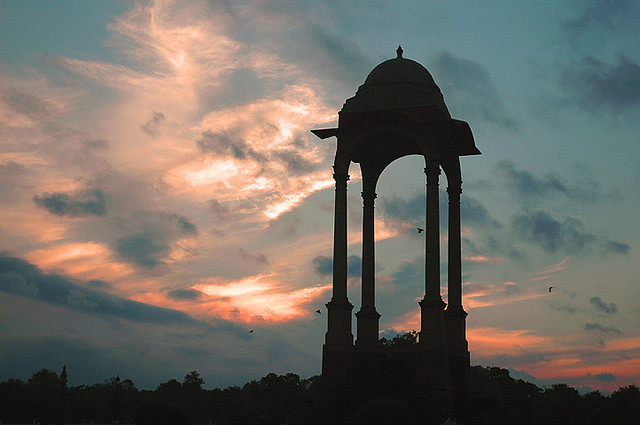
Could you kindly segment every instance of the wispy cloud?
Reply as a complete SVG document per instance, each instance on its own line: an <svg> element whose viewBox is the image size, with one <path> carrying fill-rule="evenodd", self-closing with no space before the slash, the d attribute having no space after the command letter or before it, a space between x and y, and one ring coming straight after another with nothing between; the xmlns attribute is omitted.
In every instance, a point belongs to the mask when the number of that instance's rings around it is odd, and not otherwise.
<svg viewBox="0 0 640 425"><path fill-rule="evenodd" d="M616 303L610 303L608 304L599 297L593 297L588 301L595 307L597 311L603 312L609 314L617 313L618 309Z"/></svg>
<svg viewBox="0 0 640 425"><path fill-rule="evenodd" d="M612 327L603 326L602 324L598 323L587 323L584 325L584 329L588 331L593 331L595 330L607 333L611 333L620 334L622 333L619 329Z"/></svg>

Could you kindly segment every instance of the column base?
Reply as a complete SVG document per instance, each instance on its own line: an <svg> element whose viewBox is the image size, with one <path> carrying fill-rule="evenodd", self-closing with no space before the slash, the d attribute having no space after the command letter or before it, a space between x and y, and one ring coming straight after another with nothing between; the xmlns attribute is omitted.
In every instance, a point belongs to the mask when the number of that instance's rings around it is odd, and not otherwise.
<svg viewBox="0 0 640 425"><path fill-rule="evenodd" d="M353 335L351 331L352 313L353 305L345 298L334 298L326 305L328 312L328 329L325 335L325 345L330 347L335 346L353 346Z"/></svg>
<svg viewBox="0 0 640 425"><path fill-rule="evenodd" d="M356 346L378 346L379 322L380 314L376 311L375 307L363 307L356 313L357 321L357 333Z"/></svg>

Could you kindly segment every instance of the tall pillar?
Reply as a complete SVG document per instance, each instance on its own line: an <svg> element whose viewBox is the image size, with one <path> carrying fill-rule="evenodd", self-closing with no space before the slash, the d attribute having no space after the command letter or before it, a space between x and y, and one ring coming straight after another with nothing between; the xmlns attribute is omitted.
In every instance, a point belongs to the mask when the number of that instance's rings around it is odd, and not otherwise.
<svg viewBox="0 0 640 425"><path fill-rule="evenodd" d="M325 345L330 346L353 346L353 336L351 330L351 313L353 306L349 301L347 295L347 182L350 176L345 172L335 172L333 176L335 181L334 232L333 257L333 291L331 301L326 304L328 311L328 330L325 336Z"/></svg>
<svg viewBox="0 0 640 425"><path fill-rule="evenodd" d="M356 345L361 346L376 345L378 340L379 324L380 314L376 311L375 304L375 240L374 217L374 206L376 195L374 191L362 191L363 203L362 269L362 303L360 311L356 312L357 322L357 334Z"/></svg>
<svg viewBox="0 0 640 425"><path fill-rule="evenodd" d="M448 310L462 310L462 287L461 264L461 239L460 216L460 196L462 191L460 183L454 185L450 185L447 189L449 203L448 224Z"/></svg>
<svg viewBox="0 0 640 425"><path fill-rule="evenodd" d="M445 306L440 293L440 263L439 218L439 189L438 185L440 170L439 164L427 164L425 171L427 179L426 226L425 296L419 303L421 307L421 323L420 342L436 347L442 347L444 343L444 318L443 311Z"/></svg>
<svg viewBox="0 0 640 425"><path fill-rule="evenodd" d="M466 318L467 314L464 310L462 304L461 240L460 213L460 196L462 191L460 182L451 182L447 190L449 200L448 245L448 304L445 314L445 320L447 335L447 342L450 354L450 363L451 377L456 389L460 393L465 391L468 385L468 377L470 365L470 358L466 336Z"/></svg>

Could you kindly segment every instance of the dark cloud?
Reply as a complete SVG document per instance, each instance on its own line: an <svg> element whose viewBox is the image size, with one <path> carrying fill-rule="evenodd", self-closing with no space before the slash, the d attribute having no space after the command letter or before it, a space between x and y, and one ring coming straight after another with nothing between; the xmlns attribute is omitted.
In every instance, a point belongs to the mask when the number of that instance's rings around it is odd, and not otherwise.
<svg viewBox="0 0 640 425"><path fill-rule="evenodd" d="M193 289L178 289L167 292L167 295L171 298L178 301L185 301L183 300L189 301L196 300L200 299L203 295L203 293L197 290Z"/></svg>
<svg viewBox="0 0 640 425"><path fill-rule="evenodd" d="M208 203L209 209L216 217L222 220L226 221L231 219L231 212L230 208L224 205L217 200L211 199Z"/></svg>
<svg viewBox="0 0 640 425"><path fill-rule="evenodd" d="M202 137L195 142L203 153L213 153L219 155L223 155L230 156L239 160L244 160L250 158L262 163L267 161L265 157L251 148L245 141L239 138L234 138L227 134L219 132L215 133L210 130L202 132Z"/></svg>
<svg viewBox="0 0 640 425"><path fill-rule="evenodd" d="M16 89L8 89L10 90L0 92L0 99L15 112L25 115L28 117L37 121L42 121L50 117L51 113L49 105L34 95L20 91Z"/></svg>
<svg viewBox="0 0 640 425"><path fill-rule="evenodd" d="M333 263L332 258L324 256L316 256L312 261L315 268L316 273L323 275L331 275L333 271Z"/></svg>
<svg viewBox="0 0 640 425"><path fill-rule="evenodd" d="M617 310L617 305L614 303L610 303L608 304L603 301L600 297L592 297L589 301L596 309L596 310L609 314L617 313L618 309Z"/></svg>
<svg viewBox="0 0 640 425"><path fill-rule="evenodd" d="M549 307L557 311L566 312L564 313L574 314L576 313L578 309L574 306L571 305L558 303L557 301L552 301L548 303Z"/></svg>
<svg viewBox="0 0 640 425"><path fill-rule="evenodd" d="M588 331L592 331L596 330L601 331L607 333L611 333L622 334L622 333L619 329L611 327L606 327L602 325L599 323L587 323L584 325L584 329Z"/></svg>
<svg viewBox="0 0 640 425"><path fill-rule="evenodd" d="M96 279L91 280L87 281L88 284L96 288L104 289L108 289L112 287L112 285L108 282L102 280Z"/></svg>
<svg viewBox="0 0 640 425"><path fill-rule="evenodd" d="M276 151L272 153L272 159L282 164L288 174L298 175L312 172L317 169L320 164L308 160L303 156L294 150L289 149L287 150Z"/></svg>
<svg viewBox="0 0 640 425"><path fill-rule="evenodd" d="M381 198L381 208L385 216L397 221L413 226L424 222L426 215L426 196L419 194L409 199L397 197L385 198ZM464 194L461 198L461 223L468 225L476 225L495 229L503 227L497 220L493 218L489 212L479 200L473 197ZM447 202L440 202L439 206L440 210L441 226L447 228L448 206ZM441 199L447 199L448 195L444 190L439 193Z"/></svg>
<svg viewBox="0 0 640 425"><path fill-rule="evenodd" d="M109 149L110 147L110 143L108 140L104 139L94 139L90 140L87 140L83 142L85 148L90 149Z"/></svg>
<svg viewBox="0 0 640 425"><path fill-rule="evenodd" d="M442 51L430 66L434 73L438 77L436 82L440 87L445 96L445 100L453 115L459 116L465 119L481 119L493 123L510 130L518 129L518 123L507 112L500 98L497 88L493 82L487 68L483 65L467 59L456 57L448 51Z"/></svg>
<svg viewBox="0 0 640 425"><path fill-rule="evenodd" d="M262 253L254 254L250 253L244 249L240 247L237 250L243 259L264 264L268 263L268 259L266 255Z"/></svg>
<svg viewBox="0 0 640 425"><path fill-rule="evenodd" d="M194 324L199 323L183 312L154 306L122 298L80 286L78 282L62 275L56 274L45 274L35 266L20 258L5 256L0 256L0 290L5 292L23 296L78 311L94 315L120 318L138 322L147 322L161 324Z"/></svg>
<svg viewBox="0 0 640 425"><path fill-rule="evenodd" d="M105 216L107 211L106 199L101 188L94 189L70 195L65 193L49 193L39 196L35 195L33 199L36 204L44 208L55 215L63 216L78 217L93 215L98 216Z"/></svg>
<svg viewBox="0 0 640 425"><path fill-rule="evenodd" d="M174 214L161 213L160 216L166 219L170 222L175 224L181 233L192 234L194 235L197 234L197 229L196 225L191 222L183 216L178 215Z"/></svg>
<svg viewBox="0 0 640 425"><path fill-rule="evenodd" d="M13 161L9 161L3 164L0 164L0 176L11 175L20 175L26 173L27 169L22 165L17 162Z"/></svg>
<svg viewBox="0 0 640 425"><path fill-rule="evenodd" d="M599 184L593 180L582 180L578 183L573 185L567 182L555 172L548 173L542 178L537 177L525 170L517 170L514 163L510 161L503 160L498 163L495 168L498 173L505 178L507 186L513 194L519 197L521 201L533 204L542 199L556 197L565 197L572 200L576 200L586 202L592 202L597 200L599 196Z"/></svg>
<svg viewBox="0 0 640 425"><path fill-rule="evenodd" d="M575 42L582 37L595 35L601 37L603 32L608 33L614 32L620 25L624 21L634 12L633 2L626 0L597 0L581 14L575 18L568 21L561 27L565 31L571 42Z"/></svg>
<svg viewBox="0 0 640 425"><path fill-rule="evenodd" d="M91 384L105 379L105 376L96 375L96 370L100 374L108 373L113 367L114 359L106 349L83 340L58 335L42 337L3 337L3 348L0 352L0 376L28 379L36 371L45 368L60 372L64 364L68 366L70 384L75 385L82 383Z"/></svg>
<svg viewBox="0 0 640 425"><path fill-rule="evenodd" d="M399 197L383 198L381 200L381 208L384 215L397 221L414 224L417 223L424 223L426 208L426 197L423 195L417 195L407 200Z"/></svg>
<svg viewBox="0 0 640 425"><path fill-rule="evenodd" d="M461 220L462 224L472 224L495 229L501 228L502 226L497 220L492 217L489 212L479 200L467 195L463 195L461 198Z"/></svg>
<svg viewBox="0 0 640 425"><path fill-rule="evenodd" d="M525 241L530 242L549 252L565 252L570 254L582 252L596 242L596 237L586 231L582 222L577 219L570 217L561 222L552 217L550 214L544 211L538 211L512 217L512 230L517 237Z"/></svg>
<svg viewBox="0 0 640 425"><path fill-rule="evenodd" d="M422 287L424 284L425 275L424 264L418 261L410 262L407 261L402 263L396 271L392 275L395 284L399 284L404 288L415 286Z"/></svg>
<svg viewBox="0 0 640 425"><path fill-rule="evenodd" d="M621 242L615 241L607 241L604 247L604 252L608 253L621 254L627 254L628 252L631 248L629 244Z"/></svg>
<svg viewBox="0 0 640 425"><path fill-rule="evenodd" d="M580 62L571 64L564 69L561 76L560 82L569 97L568 101L573 103L590 112L598 112L604 110L619 112L635 109L640 103L640 66L631 59L619 54L616 64L608 64L592 57L586 57Z"/></svg>
<svg viewBox="0 0 640 425"><path fill-rule="evenodd" d="M321 256L317 256L312 260L315 270L318 274L325 275L331 275L333 272L333 260L329 257ZM360 256L352 255L348 256L347 263L347 273L348 277L356 277L361 276L361 269L362 265Z"/></svg>
<svg viewBox="0 0 640 425"><path fill-rule="evenodd" d="M148 268L153 268L161 264L163 259L170 251L172 242L177 239L197 235L197 227L184 216L168 213L155 213L140 212L133 214L135 221L130 227L132 229L127 236L117 239L114 244L114 248L122 258L131 263Z"/></svg>
<svg viewBox="0 0 640 425"><path fill-rule="evenodd" d="M314 73L320 71L324 73L330 78L342 82L346 85L362 84L364 79L375 65L374 60L363 52L358 45L349 39L330 32L321 26L310 25L305 27L309 43L305 48L309 62L315 65Z"/></svg>
<svg viewBox="0 0 640 425"><path fill-rule="evenodd" d="M165 256L170 250L170 246L159 237L152 234L136 234L117 240L116 249L120 256L129 261L137 265L151 268L161 264L161 258Z"/></svg>
<svg viewBox="0 0 640 425"><path fill-rule="evenodd" d="M614 374L610 373L599 373L595 375L588 374L588 376L593 377L594 380L605 382L613 382L617 380L616 376Z"/></svg>
<svg viewBox="0 0 640 425"><path fill-rule="evenodd" d="M165 121L165 115L161 112L153 112L149 120L141 125L142 130L149 135L154 136L159 133L159 128Z"/></svg>

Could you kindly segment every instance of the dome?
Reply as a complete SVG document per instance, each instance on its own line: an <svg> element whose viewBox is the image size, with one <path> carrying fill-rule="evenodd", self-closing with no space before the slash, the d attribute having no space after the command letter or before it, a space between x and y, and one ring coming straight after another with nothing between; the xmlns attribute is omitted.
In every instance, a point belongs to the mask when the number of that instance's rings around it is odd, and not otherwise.
<svg viewBox="0 0 640 425"><path fill-rule="evenodd" d="M397 57L383 62L374 68L369 74L364 83L359 88L355 96L346 101L341 112L345 113L416 108L426 108L430 110L428 119L449 119L450 115L447 109L440 91L433 78L426 68L417 62L403 57L403 49L399 46L396 52Z"/></svg>
<svg viewBox="0 0 640 425"><path fill-rule="evenodd" d="M383 62L374 68L367 77L363 86L367 86L381 84L400 84L398 83L423 85L438 88L433 78L426 68L417 62L402 57L403 50L399 47L397 51L397 57Z"/></svg>

